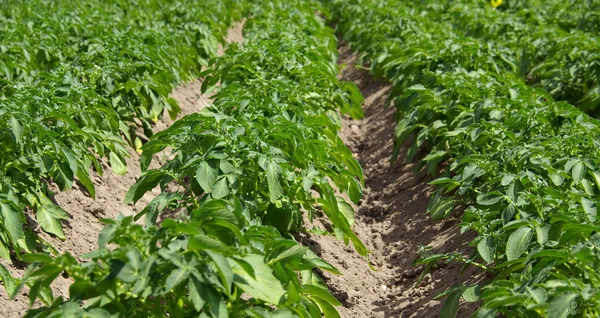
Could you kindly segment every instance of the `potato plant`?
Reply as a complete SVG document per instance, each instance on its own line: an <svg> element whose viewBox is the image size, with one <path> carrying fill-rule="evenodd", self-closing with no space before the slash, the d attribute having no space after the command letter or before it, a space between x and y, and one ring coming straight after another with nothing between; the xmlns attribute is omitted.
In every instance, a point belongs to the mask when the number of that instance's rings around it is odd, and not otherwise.
<svg viewBox="0 0 600 318"><path fill-rule="evenodd" d="M540 0L530 1L509 0L499 7L499 10L507 11L513 14L522 16L530 23L542 25L557 25L566 31L579 30L587 32L591 34L600 35L600 16L599 12L600 6L600 1L596 0L587 0L583 1L573 0L561 1L557 0L541 1Z"/></svg>
<svg viewBox="0 0 600 318"><path fill-rule="evenodd" d="M536 4L525 1L514 3L509 2L495 8L482 1L463 0L450 2L446 5L441 5L436 1L426 1L413 6L430 19L452 25L456 34L478 39L487 44L507 48L518 62L517 72L529 85L544 88L557 100L566 101L597 117L599 113L595 110L600 106L600 57L597 48L600 44L600 33L585 31L598 26L598 16L592 8L600 6L599 1L580 1L571 4L551 1L546 4ZM552 18L555 14L563 17L565 9L569 11L569 15L576 15L577 27L569 27L557 22L557 18ZM559 7L563 9L563 16L555 12ZM559 18L567 24L567 18Z"/></svg>
<svg viewBox="0 0 600 318"><path fill-rule="evenodd" d="M225 1L167 1L151 0L129 1L15 1L2 1L0 9L0 145L3 150L0 161L0 257L10 260L10 251L20 254L37 250L40 243L32 229L37 221L43 231L64 239L61 221L68 218L66 212L53 204L48 184L54 182L63 190L70 189L74 181L81 183L92 198L96 196L89 169L102 174L101 158L107 159L115 173L125 174L126 142L141 147L141 140L134 135L137 128L142 128L148 137L152 134L151 125L166 109L173 118L179 111L177 103L168 96L172 88L198 74L216 52L218 42L222 40L233 18L240 15L239 6ZM27 221L30 216L35 222Z"/></svg>
<svg viewBox="0 0 600 318"><path fill-rule="evenodd" d="M545 90L528 86L514 71L518 65L510 49L463 38L422 12L416 4L382 0L325 1L340 32L376 75L388 79L394 86L391 98L398 111L395 130L396 156L405 142L409 144L407 159L417 161L417 167L435 175L442 168L442 175L433 182L438 188L427 210L433 219L442 219L452 214L457 201L468 206L462 217L461 232L474 230L479 235L471 242L474 252L470 255L433 255L425 252L419 263L433 266L439 261L459 260L479 267L494 274L494 278L479 285L457 286L446 292L447 300L442 309L442 317L456 316L460 299L482 302L475 317L515 316L530 317L596 316L600 314L600 268L597 209L600 186L600 165L598 149L600 123L569 104L555 101ZM425 156L417 156L420 149Z"/></svg>
<svg viewBox="0 0 600 318"><path fill-rule="evenodd" d="M214 90L214 105L177 121L169 128L154 135L142 148L142 168L147 169L154 154L169 148L173 157L160 168L145 171L127 193L126 201L136 201L145 193L159 185L163 191L137 216L108 220L99 238L99 249L86 255L88 262L80 263L68 252L55 258L42 254L23 255L22 260L32 263L25 277L5 285L13 295L23 286L29 286L31 299L41 299L46 306L29 312L26 317L45 317L71 315L92 316L257 317L340 317L334 306L341 305L312 270L319 269L339 274L338 270L295 240L294 234L307 229L302 216L305 212L310 220L318 212L331 222L334 235L355 247L360 254L366 256L367 250L350 228L354 221L354 209L340 194L346 194L355 204L362 195L363 177L361 167L337 135L340 125L340 113L360 119L363 100L357 86L337 80L336 41L332 31L314 11L320 8L319 3L302 0L251 2L244 30L245 41L240 45L231 45L223 56L215 59L212 68L204 72L203 91ZM62 272L73 278L68 300L53 297L48 286ZM143 216L145 227L133 222Z"/></svg>

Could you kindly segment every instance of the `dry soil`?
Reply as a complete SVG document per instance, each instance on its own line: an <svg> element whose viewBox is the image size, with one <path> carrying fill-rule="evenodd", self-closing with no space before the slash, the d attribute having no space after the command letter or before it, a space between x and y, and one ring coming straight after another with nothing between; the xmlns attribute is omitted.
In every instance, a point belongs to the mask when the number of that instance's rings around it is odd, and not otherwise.
<svg viewBox="0 0 600 318"><path fill-rule="evenodd" d="M464 270L460 263L443 264L440 268L425 275L421 283L416 284L424 268L411 265L418 258L420 246L431 246L434 253L447 253L469 249L465 244L474 237L467 234L459 235L459 215L440 222L433 221L426 213L427 202L434 189L427 183L434 178L413 170L413 163L408 163L402 154L394 164L390 164L395 123L395 107L385 107L391 87L388 83L373 81L371 76L361 67L355 67L356 59L348 47L341 45L339 62L344 68L340 79L356 83L365 98L364 111L365 117L361 120L344 119L341 136L363 167L366 181L363 197L356 208L355 231L371 252L370 261L375 270L368 269L367 261L356 253L352 247L345 247L341 242L330 236L325 237L313 236L306 240L320 256L341 270L345 275L323 274L333 293L344 304L339 310L343 317L438 317L444 299L438 300L434 297L457 283L477 281L483 278L481 274L473 269ZM457 316L462 317L469 316L476 307L472 304L463 304ZM406 154L407 147L400 152Z"/></svg>

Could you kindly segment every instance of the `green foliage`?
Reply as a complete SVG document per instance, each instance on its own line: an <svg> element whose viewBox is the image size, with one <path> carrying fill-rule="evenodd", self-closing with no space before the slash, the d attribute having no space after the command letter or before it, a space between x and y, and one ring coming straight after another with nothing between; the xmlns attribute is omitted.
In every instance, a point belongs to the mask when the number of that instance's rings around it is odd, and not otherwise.
<svg viewBox="0 0 600 318"><path fill-rule="evenodd" d="M494 279L481 285L477 294L465 292L468 286L459 286L447 292L447 304L443 306L444 315L455 316L459 296L468 301L481 300L482 304L475 317L510 316L596 316L600 314L600 262L597 209L600 186L598 182L600 123L567 103L555 102L550 93L527 85L519 75L520 58L510 46L504 46L503 32L499 31L497 45L455 33L463 27L476 31L488 27L492 29L507 21L510 10L498 12L490 7L466 10L466 1L440 3L427 1L407 2L380 0L363 0L343 1L325 1L339 30L363 60L369 62L373 75L390 80L394 87L391 98L398 110L395 134L395 160L403 144L409 143L408 159L412 160L419 148L428 154L417 162L417 168L436 175L442 161L447 161L441 176L433 182L439 188L427 210L437 219L451 214L455 200L468 206L462 217L461 232L474 230L479 235L471 242L476 251L473 256L424 254L419 264L434 264L441 260L457 260L479 267L496 275ZM582 31L574 31L566 38L595 37ZM512 38L508 32L505 38L520 44L529 38ZM456 30L443 23L444 17L457 24ZM470 25L471 17L480 19L477 25ZM561 70L563 66L555 65L551 70ZM546 34L542 30L527 35ZM474 6L484 6L485 2L477 2ZM477 263L482 258L488 265ZM502 18L487 18L495 14ZM566 85L573 82L558 80Z"/></svg>
<svg viewBox="0 0 600 318"><path fill-rule="evenodd" d="M598 33L600 0L583 1L545 1L541 3L537 1L511 1L498 9L494 9L483 1L461 0L442 5L437 1L424 1L414 7L423 14L423 18L443 21L445 26L453 25L457 40L465 36L481 40L484 44L507 48L510 55L519 63L517 72L531 86L544 88L557 100L566 101L597 117L600 113L597 110L600 105L600 56L597 49L600 44L600 33Z"/></svg>
<svg viewBox="0 0 600 318"><path fill-rule="evenodd" d="M313 299L323 299L330 304L329 294L324 286L306 285L300 280L297 272L317 267L338 273L336 269L293 241L282 237L275 229L265 226L251 225L245 221L252 208L236 199L231 201L213 200L192 211L190 217L183 220L166 219L161 226L143 227L134 223L132 217L106 221L107 225L101 234L102 244L99 249L85 256L90 262L80 263L68 253L55 258L34 254L28 255L24 260L34 262L23 281L31 285L30 297L46 300L37 293L36 285L45 286L64 270L75 281L70 287L70 300L49 298L49 306L29 311L26 317L45 317L57 315L159 317L166 316L187 317L200 314L206 317L256 317L257 312L304 317L313 317L320 309ZM118 246L112 250L107 247L109 243ZM79 306L79 301L87 301L84 307ZM279 307L275 311L268 304ZM243 235L238 228L244 228Z"/></svg>
<svg viewBox="0 0 600 318"><path fill-rule="evenodd" d="M334 234L366 257L367 249L351 230L354 214L350 204L337 193L346 193L355 203L359 200L364 181L361 167L337 135L341 125L338 112L360 119L362 97L356 86L337 80L336 40L331 29L315 14L316 4L302 0L287 1L262 1L252 4L244 30L245 40L242 45L231 45L223 56L215 59L213 68L204 72L203 91L216 89L213 106L178 120L171 127L156 134L144 145L141 160L144 172L126 195L126 202L134 202L159 185L163 192L136 216L110 220L99 235L99 249L85 256L90 261L80 264L72 255L64 254L54 258L38 254L25 256L22 260L32 263L19 286L30 286L32 299L40 299L46 306L28 312L27 317L43 317L73 315L89 316L180 317L340 317L335 308L341 304L312 270L318 269L340 274L337 269L294 240L293 232L304 231L303 214L311 218L317 213L325 214L333 226ZM63 271L73 278L68 301L53 298L44 288ZM172 152L172 159L159 168L147 170L154 154L167 149ZM145 227L134 222L145 216ZM175 212L180 215L176 218L165 217Z"/></svg>
<svg viewBox="0 0 600 318"><path fill-rule="evenodd" d="M176 85L199 74L210 58L216 55L217 45L222 39L234 16L239 15L239 7L224 1L199 1L191 0L173 1L151 0L129 1L11 1L0 3L0 145L3 150L0 156L0 201L2 205L0 227L0 251L9 247L19 254L37 249L26 242L36 241L35 235L29 229L24 210L33 209L36 220L44 231L64 239L61 222L67 214L52 203L47 183L54 182L63 190L69 189L78 180L94 198L95 190L90 174L90 168L102 174L101 157L106 158L115 172L122 175L126 172L125 159L128 155L123 138L130 143L141 142L134 132L141 127L148 136L152 134L151 125L166 109L173 118L180 110L169 94Z"/></svg>

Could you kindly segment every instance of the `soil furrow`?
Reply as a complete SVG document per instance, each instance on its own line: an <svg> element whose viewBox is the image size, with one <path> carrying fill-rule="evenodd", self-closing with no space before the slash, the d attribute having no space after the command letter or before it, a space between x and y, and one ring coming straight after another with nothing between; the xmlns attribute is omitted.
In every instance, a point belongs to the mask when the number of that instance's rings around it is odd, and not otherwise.
<svg viewBox="0 0 600 318"><path fill-rule="evenodd" d="M344 119L341 137L359 160L364 170L366 182L363 198L358 204L354 229L372 253L370 260L376 271L370 270L365 259L358 256L356 252L331 236L323 237L314 236L309 240L322 257L340 269L345 275L339 276L324 274L325 279L335 295L344 305L339 309L343 317L439 317L442 301L433 298L453 285L482 278L471 267L463 271L462 264L454 263L443 265L425 276L421 283L416 285L423 268L411 266L419 255L419 246L432 246L435 253L446 253L462 250L473 237L467 234L461 236L457 225L460 221L458 215L440 222L433 221L425 212L433 187L428 184L433 178L421 172L413 173L413 163L406 163L405 148L395 164L389 165L393 148L394 118L395 110L393 106L385 108L391 87L388 83L373 81L370 74L363 69L355 69L356 59L348 47L341 46L339 63L345 66L341 79L357 83L365 98L365 118L359 121ZM473 306L466 305L458 314L464 317L473 311Z"/></svg>

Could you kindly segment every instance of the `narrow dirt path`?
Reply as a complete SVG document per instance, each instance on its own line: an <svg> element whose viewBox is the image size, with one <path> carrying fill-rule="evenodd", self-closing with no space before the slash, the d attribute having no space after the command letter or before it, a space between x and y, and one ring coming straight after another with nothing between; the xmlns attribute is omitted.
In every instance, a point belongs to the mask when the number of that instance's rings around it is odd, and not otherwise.
<svg viewBox="0 0 600 318"><path fill-rule="evenodd" d="M128 147L130 156L126 161L128 172L123 176L113 173L106 161L102 162L104 172L102 176L95 174L92 179L96 189L96 200L92 199L84 188L75 183L71 191L59 192L58 188L51 189L57 194L54 198L57 204L70 214L69 220L63 223L66 240L61 240L43 233L39 234L49 242L60 252L69 252L74 255L80 256L97 248L98 236L104 225L99 219L106 218L115 218L119 215L130 216L140 211L155 197L160 193L159 187L148 193L135 204L124 204L123 200L127 191L141 175L140 162L140 155L133 148ZM210 105L212 101L208 96L200 94L201 80L195 80L184 84L173 90L170 96L177 101L181 109L178 119L186 115L197 112ZM22 317L29 307L27 290L23 289L20 294L14 300L10 300L4 289L0 288L0 317ZM68 296L71 280L58 276L52 287L56 297L60 295ZM242 30L243 22L235 24L229 31L227 38L227 43L238 43L243 41ZM153 128L154 133L167 129L173 122L165 111L164 118L157 122ZM22 275L25 270L25 264L8 265L7 269L17 276ZM157 167L164 158L157 158L150 167ZM219 54L224 52L220 47Z"/></svg>
<svg viewBox="0 0 600 318"><path fill-rule="evenodd" d="M461 236L458 228L459 218L455 217L441 222L433 222L425 212L433 187L427 184L433 179L422 173L413 173L413 163L406 163L406 158L401 155L396 163L391 166L389 162L393 148L394 119L395 107L388 108L384 107L390 91L390 84L373 81L367 71L354 68L356 60L348 47L341 46L339 63L346 66L341 79L357 83L365 98L365 118L359 121L344 119L341 137L359 160L364 170L366 185L362 201L358 204L354 229L372 253L371 262L377 271L370 270L365 259L361 258L354 250L331 237L312 236L309 241L315 250L343 272L343 276L323 274L334 295L344 304L339 309L343 317L438 317L442 302L433 298L453 285L469 280L477 272L470 268L462 273L462 264L453 263L427 274L419 285L415 286L422 269L410 265L418 256L419 246L432 246L435 253L444 253L460 250L472 237L466 234ZM464 317L474 309L467 306L466 310L459 312L459 316Z"/></svg>

